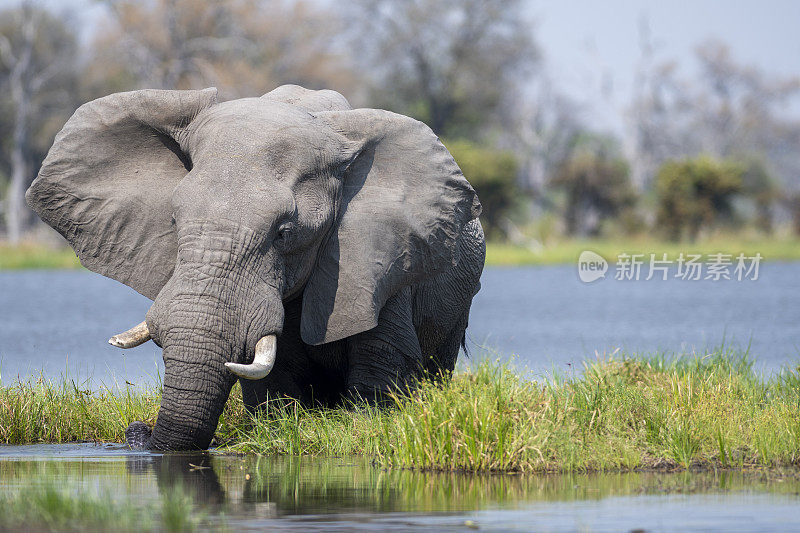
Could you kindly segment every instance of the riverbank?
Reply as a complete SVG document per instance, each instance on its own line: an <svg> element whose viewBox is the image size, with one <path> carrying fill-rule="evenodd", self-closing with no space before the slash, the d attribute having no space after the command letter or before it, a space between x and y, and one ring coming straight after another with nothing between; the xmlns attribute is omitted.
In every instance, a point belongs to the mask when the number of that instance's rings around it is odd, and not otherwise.
<svg viewBox="0 0 800 533"><path fill-rule="evenodd" d="M656 254L656 259L660 259L665 252L669 260L675 261L681 253L702 255L704 261L710 255L719 253L731 255L734 259L741 253L750 258L759 253L764 261L779 261L800 260L800 239L787 237L771 239L750 239L734 236L724 236L698 241L694 243L682 242L674 242L648 238L633 238L574 240L557 241L543 246L528 248L511 244L493 242L487 243L487 253L486 264L490 266L513 266L555 264L576 264L579 256L585 249L597 253L609 262L614 263L620 254L643 254L645 263L650 260L650 254Z"/></svg>
<svg viewBox="0 0 800 533"><path fill-rule="evenodd" d="M269 413L252 420L245 412L237 386L221 418L216 439L220 450L271 455L366 456L382 466L426 470L485 472L574 472L730 468L734 469L796 467L800 462L800 375L796 369L766 380L756 374L744 354L719 351L700 358L617 357L589 365L582 374L533 381L503 364L484 362L473 369L460 371L443 385L426 384L409 397L396 397L392 409L306 409L294 403L273 406ZM133 419L154 423L160 399L159 390L141 391L134 389L90 391L75 383L39 380L0 386L0 442L11 444L84 441L123 442L125 428Z"/></svg>
<svg viewBox="0 0 800 533"><path fill-rule="evenodd" d="M499 242L487 242L486 266L510 266L564 264L575 264L580 253L585 250L594 251L610 262L615 262L619 254L643 254L647 261L653 252L659 260L662 254L667 253L668 259L675 260L680 253L692 253L707 256L718 253L729 254L734 257L741 253L751 257L759 253L765 261L786 260L800 260L800 238L786 237L770 239L748 238L733 236L711 238L693 243L678 243L642 237L628 237L612 239L566 240L555 241L539 247L528 247ZM0 243L0 270L45 269L67 269L82 268L71 247L47 247L31 242L15 246Z"/></svg>
<svg viewBox="0 0 800 533"><path fill-rule="evenodd" d="M0 242L0 270L48 269L70 269L81 268L80 262L71 248L67 247L51 247L31 242L15 245Z"/></svg>

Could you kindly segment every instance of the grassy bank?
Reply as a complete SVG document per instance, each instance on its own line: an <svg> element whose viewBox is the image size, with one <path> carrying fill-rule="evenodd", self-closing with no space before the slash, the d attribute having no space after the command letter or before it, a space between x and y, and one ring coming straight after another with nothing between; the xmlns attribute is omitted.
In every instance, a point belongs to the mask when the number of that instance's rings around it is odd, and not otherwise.
<svg viewBox="0 0 800 533"><path fill-rule="evenodd" d="M755 374L744 355L721 351L701 358L661 358L621 357L592 364L580 375L541 381L526 380L507 366L489 362L459 373L444 385L426 384L410 397L397 397L392 409L307 409L295 404L273 405L269 413L252 421L245 411L236 389L225 409L216 438L225 449L263 454L360 455L371 457L381 466L439 470L548 472L612 471L637 469L794 467L800 464L800 373L791 370L767 381ZM133 420L155 421L159 392L89 392L76 385L43 381L0 387L0 443L67 442L77 440L123 441L124 428Z"/></svg>
<svg viewBox="0 0 800 533"><path fill-rule="evenodd" d="M741 252L750 258L759 252L765 261L786 260L800 260L800 238L751 239L732 236L712 238L694 243L672 242L649 238L625 238L611 239L569 240L550 243L537 250L510 244L493 242L487 243L487 253L486 264L493 266L535 265L542 264L576 264L581 251L588 250L596 252L610 262L615 262L618 255L622 253L633 254L644 254L647 261L653 252L658 260L664 252L668 254L668 259L674 260L682 253L686 254L691 253L700 254L706 257L710 254L723 253L737 257Z"/></svg>
<svg viewBox="0 0 800 533"><path fill-rule="evenodd" d="M0 270L41 269L64 269L77 268L81 266L73 250L67 247L49 247L34 243L26 243L13 246L8 244L0 243Z"/></svg>
<svg viewBox="0 0 800 533"><path fill-rule="evenodd" d="M782 260L800 260L800 239L786 237L770 239L747 238L732 236L710 238L696 243L677 243L644 237L634 238L630 237L613 239L567 240L551 242L536 250L500 242L491 242L487 244L486 264L492 266L536 265L545 264L575 264L580 253L585 250L595 251L612 263L620 253L644 253L648 259L650 253L656 253L659 259L664 252L673 260L681 253L698 253L704 256L716 253L726 253L735 256L742 252L751 257L760 252L765 261ZM27 269L51 269L80 268L80 263L71 248L51 248L31 243L15 246L0 243L0 270Z"/></svg>

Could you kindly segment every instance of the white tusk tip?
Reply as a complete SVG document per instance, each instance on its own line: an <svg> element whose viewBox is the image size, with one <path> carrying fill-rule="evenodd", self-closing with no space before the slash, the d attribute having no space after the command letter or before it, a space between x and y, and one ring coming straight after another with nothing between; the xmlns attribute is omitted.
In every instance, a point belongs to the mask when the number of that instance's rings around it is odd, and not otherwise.
<svg viewBox="0 0 800 533"><path fill-rule="evenodd" d="M276 347L276 339L275 335L270 335L262 337L256 345L254 358L252 363L248 364L241 364L229 362L225 363L226 368L235 375L242 378L252 380L257 380L262 379L268 375L272 369L275 361Z"/></svg>
<svg viewBox="0 0 800 533"><path fill-rule="evenodd" d="M107 341L113 346L124 349L136 347L150 340L151 338L146 322L143 322L125 332L113 336Z"/></svg>
<svg viewBox="0 0 800 533"><path fill-rule="evenodd" d="M263 365L254 364L244 365L230 362L226 362L225 367L234 374L239 377L250 380L257 380L262 379L268 375L271 369Z"/></svg>

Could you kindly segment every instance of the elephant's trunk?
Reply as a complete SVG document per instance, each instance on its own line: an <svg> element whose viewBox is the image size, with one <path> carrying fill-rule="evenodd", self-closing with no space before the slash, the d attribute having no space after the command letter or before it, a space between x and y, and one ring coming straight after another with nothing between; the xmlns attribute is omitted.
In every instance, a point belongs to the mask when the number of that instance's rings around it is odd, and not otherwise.
<svg viewBox="0 0 800 533"><path fill-rule="evenodd" d="M161 405L153 433L147 444L148 448L168 450L204 449L209 446L219 419L235 379L225 368L224 363L239 354L237 324L231 317L230 307L224 304L216 291L202 291L182 283L165 287L148 313L147 322L155 338L162 347L165 367Z"/></svg>
<svg viewBox="0 0 800 533"><path fill-rule="evenodd" d="M212 441L218 422L235 379L223 366L224 360L210 339L202 339L189 346L179 347L166 347L164 351L165 369L161 407L150 439L145 446L150 449L171 450L206 449Z"/></svg>
<svg viewBox="0 0 800 533"><path fill-rule="evenodd" d="M258 380L271 369L275 354L275 336L281 333L283 322L283 310L280 285L274 277L264 277L265 268L256 268L251 262L262 257L247 253L255 238L232 239L233 230L202 226L203 232L182 234L179 240L179 258L173 276L162 289L147 315L147 328L154 341L163 348L165 368L162 399L157 421L144 446L155 449L206 449L210 444L231 389L238 375Z"/></svg>

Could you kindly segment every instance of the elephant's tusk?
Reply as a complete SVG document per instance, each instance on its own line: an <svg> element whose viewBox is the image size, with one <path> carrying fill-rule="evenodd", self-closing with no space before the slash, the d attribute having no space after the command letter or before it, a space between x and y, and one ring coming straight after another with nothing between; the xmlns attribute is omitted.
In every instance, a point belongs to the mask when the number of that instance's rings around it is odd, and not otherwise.
<svg viewBox="0 0 800 533"><path fill-rule="evenodd" d="M260 339L256 345L254 359L251 364L242 364L227 362L225 364L229 371L238 376L245 379L254 380L262 379L268 375L272 369L275 361L276 353L276 335L268 335Z"/></svg>
<svg viewBox="0 0 800 533"><path fill-rule="evenodd" d="M113 346L125 349L138 346L146 342L151 339L151 336L145 321L124 332L111 337L108 342Z"/></svg>

